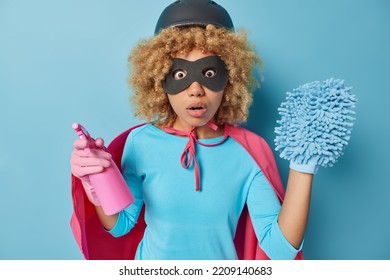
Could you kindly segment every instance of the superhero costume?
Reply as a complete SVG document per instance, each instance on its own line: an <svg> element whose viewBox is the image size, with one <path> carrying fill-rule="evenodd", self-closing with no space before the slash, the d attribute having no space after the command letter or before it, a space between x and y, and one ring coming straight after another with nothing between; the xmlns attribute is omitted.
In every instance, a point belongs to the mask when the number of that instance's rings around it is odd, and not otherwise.
<svg viewBox="0 0 390 280"><path fill-rule="evenodd" d="M72 176L72 193L75 211L71 223L73 232L83 254L86 259L133 259L139 242L141 241L145 227L144 216L144 210L142 210L137 223L133 229L127 235L117 238L113 237L103 229L96 215L94 207L86 197L80 181L75 177ZM253 158L269 182L273 187L281 202L283 200L284 192L276 166L272 152L263 139L255 134L239 127L225 126L226 133L244 147ZM265 253L260 249L246 207L241 215L234 240L237 254L239 259L268 259ZM110 144L108 148L112 154L118 166L120 165L124 144L130 131L135 128L132 128L121 134ZM302 259L302 254L300 251L295 259Z"/></svg>

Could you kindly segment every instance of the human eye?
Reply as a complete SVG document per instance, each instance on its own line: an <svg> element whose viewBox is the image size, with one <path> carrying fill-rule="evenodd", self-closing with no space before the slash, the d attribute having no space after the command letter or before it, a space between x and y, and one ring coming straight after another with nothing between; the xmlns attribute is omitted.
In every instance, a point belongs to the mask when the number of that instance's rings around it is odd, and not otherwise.
<svg viewBox="0 0 390 280"><path fill-rule="evenodd" d="M207 68L202 71L202 72L205 77L210 78L214 78L212 77L216 76L217 72L215 68Z"/></svg>
<svg viewBox="0 0 390 280"><path fill-rule="evenodd" d="M185 70L181 69L176 69L178 70L173 71L173 78L176 80L180 80L186 77L187 73Z"/></svg>

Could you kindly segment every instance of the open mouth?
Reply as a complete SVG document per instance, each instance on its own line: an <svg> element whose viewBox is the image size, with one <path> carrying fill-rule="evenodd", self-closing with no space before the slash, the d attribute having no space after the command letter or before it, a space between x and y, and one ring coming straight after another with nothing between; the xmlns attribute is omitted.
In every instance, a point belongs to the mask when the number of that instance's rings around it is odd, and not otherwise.
<svg viewBox="0 0 390 280"><path fill-rule="evenodd" d="M206 107L203 103L199 102L195 102L191 104L186 108L189 110L202 110L206 109Z"/></svg>
<svg viewBox="0 0 390 280"><path fill-rule="evenodd" d="M205 105L200 103L194 103L187 107L187 112L193 117L201 117L206 113L207 109Z"/></svg>
<svg viewBox="0 0 390 280"><path fill-rule="evenodd" d="M206 109L204 107L200 107L194 106L196 107L191 107L187 108L190 110L201 110Z"/></svg>

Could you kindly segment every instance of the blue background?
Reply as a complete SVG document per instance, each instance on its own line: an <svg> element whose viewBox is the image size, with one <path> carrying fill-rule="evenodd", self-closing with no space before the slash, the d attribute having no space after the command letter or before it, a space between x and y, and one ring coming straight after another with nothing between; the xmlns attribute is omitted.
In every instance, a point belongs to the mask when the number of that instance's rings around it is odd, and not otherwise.
<svg viewBox="0 0 390 280"><path fill-rule="evenodd" d="M70 231L69 222L72 211L70 192L70 172L69 161L73 142L76 138L70 124L76 121L85 125L94 136L102 136L108 142L121 131L141 121L132 117L132 109L128 102L131 92L126 83L128 54L138 40L152 35L155 23L162 9L173 1L100 1L0 0L0 148L0 259L82 259L81 255ZM304 248L306 259L390 259L389 147L390 129L389 121L390 89L389 83L390 47L390 2L385 0L323 0L319 1L299 0L250 0L238 1L218 0L230 13L236 26L245 28L265 64L263 87L257 91L247 127L264 136L273 148L274 130L278 117L277 109L285 97L285 93L306 82L334 77L344 79L358 99L357 118L350 143L335 167L322 169L315 176L311 210ZM277 158L281 173L285 183L289 164Z"/></svg>

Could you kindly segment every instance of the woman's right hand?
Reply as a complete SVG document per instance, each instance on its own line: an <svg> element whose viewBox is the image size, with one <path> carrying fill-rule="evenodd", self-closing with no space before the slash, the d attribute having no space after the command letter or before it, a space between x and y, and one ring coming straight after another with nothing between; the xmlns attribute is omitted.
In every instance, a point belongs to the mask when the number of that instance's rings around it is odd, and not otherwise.
<svg viewBox="0 0 390 280"><path fill-rule="evenodd" d="M71 166L71 171L73 175L82 180L87 180L88 175L102 172L106 168L110 166L111 154L103 150L104 144L104 140L101 138L97 138L95 141L95 147L91 148L87 140L78 139L73 142L74 148L72 153L70 162Z"/></svg>
<svg viewBox="0 0 390 280"><path fill-rule="evenodd" d="M97 206L100 204L93 187L90 182L89 175L99 173L103 171L106 168L110 166L111 154L102 149L104 146L104 140L100 138L97 138L94 143L94 147L90 147L90 143L86 140L77 139L73 144L74 145L74 149L71 155L70 166L71 164L71 171L73 175L81 180L82 184L87 196L92 203Z"/></svg>

